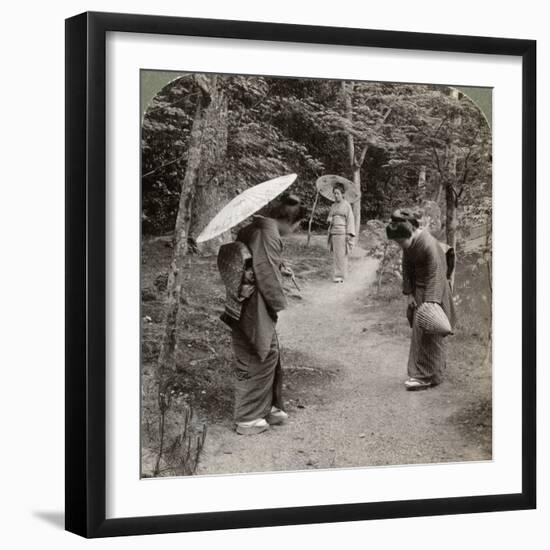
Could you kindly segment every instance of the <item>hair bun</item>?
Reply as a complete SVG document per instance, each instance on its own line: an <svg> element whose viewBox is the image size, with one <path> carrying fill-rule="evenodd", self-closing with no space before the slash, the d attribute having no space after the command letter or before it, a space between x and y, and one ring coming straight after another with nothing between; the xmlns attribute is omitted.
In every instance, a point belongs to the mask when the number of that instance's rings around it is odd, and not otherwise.
<svg viewBox="0 0 550 550"><path fill-rule="evenodd" d="M411 223L414 227L419 228L419 219L420 217L418 213L412 210L406 209L397 209L392 213L391 217L391 221L396 222L407 222Z"/></svg>

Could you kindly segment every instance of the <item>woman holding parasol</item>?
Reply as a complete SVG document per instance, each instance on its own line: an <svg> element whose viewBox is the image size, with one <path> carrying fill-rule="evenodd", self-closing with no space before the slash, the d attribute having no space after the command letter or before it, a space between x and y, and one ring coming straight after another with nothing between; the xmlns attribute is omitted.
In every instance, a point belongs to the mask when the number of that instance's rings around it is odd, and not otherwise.
<svg viewBox="0 0 550 550"><path fill-rule="evenodd" d="M293 231L304 217L305 210L297 196L285 195L267 209L266 215L254 215L251 222L238 232L236 242L242 244L250 255L250 269L243 272L243 284L247 289L246 294L240 297L241 302L238 312L228 315L228 307L222 318L231 328L234 357L234 382L235 392L234 421L237 434L252 435L268 430L270 424L282 424L288 417L283 408L282 391L282 376L279 347L276 330L278 312L286 308L287 304L282 285L282 274L291 274L282 261L283 243L281 237ZM236 198L219 213L199 237L198 241L208 238L210 226L226 229L245 219L291 184L297 176L293 175L272 180L249 189ZM232 218L230 222L223 222L224 216Z"/></svg>
<svg viewBox="0 0 550 550"><path fill-rule="evenodd" d="M352 208L350 203L357 199L352 183L340 176L328 175L317 179L317 190L324 196L333 202L328 215L328 245L333 257L333 282L342 283L347 275L348 267L348 257L352 250L355 234L355 221Z"/></svg>

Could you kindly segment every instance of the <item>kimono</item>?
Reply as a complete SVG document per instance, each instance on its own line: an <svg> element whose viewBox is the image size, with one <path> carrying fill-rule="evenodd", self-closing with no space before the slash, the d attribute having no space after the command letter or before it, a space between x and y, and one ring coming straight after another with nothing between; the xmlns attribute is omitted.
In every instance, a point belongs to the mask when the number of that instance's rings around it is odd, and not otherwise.
<svg viewBox="0 0 550 550"><path fill-rule="evenodd" d="M262 418L269 414L272 406L283 410L282 391L282 374L279 347L276 331L277 313L286 308L287 304L282 285L280 269L282 262L283 245L276 221L262 216L255 216L252 223L239 231L236 239L247 245L252 255L252 266L254 273L256 287L250 297L244 301L239 320L232 324L232 339L235 367L235 398L234 419L236 423Z"/></svg>
<svg viewBox="0 0 550 550"><path fill-rule="evenodd" d="M355 222L352 207L346 200L343 199L339 202L335 202L331 207L328 218L329 228L329 234L328 239L329 249L333 254L334 278L346 278L348 267L348 256L351 249L348 236L355 236Z"/></svg>
<svg viewBox="0 0 550 550"><path fill-rule="evenodd" d="M407 295L413 295L418 305L427 302L439 303L453 327L455 321L455 313L450 284L447 278L447 262L445 252L438 242L428 231L423 230L413 241L410 247L403 251L403 293ZM446 342L443 336L425 333L418 327L415 314L412 320L412 333L408 364L408 376L437 385L441 382L442 370L446 365Z"/></svg>

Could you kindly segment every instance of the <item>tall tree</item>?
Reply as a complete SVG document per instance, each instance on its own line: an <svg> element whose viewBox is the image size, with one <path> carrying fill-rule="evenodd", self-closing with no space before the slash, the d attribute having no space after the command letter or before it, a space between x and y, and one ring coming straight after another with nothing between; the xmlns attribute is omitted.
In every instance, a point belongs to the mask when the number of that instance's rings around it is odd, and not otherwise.
<svg viewBox="0 0 550 550"><path fill-rule="evenodd" d="M408 100L410 104L409 114L412 131L411 136L411 145L405 151L407 160L405 167L421 172L423 166L430 177L426 184L426 199L431 199L441 204L445 211L445 232L447 243L456 249L460 221L472 223L477 215L487 211L486 203L491 194L491 136L490 129L482 113L473 102L456 90L445 87L426 87L420 87Z"/></svg>
<svg viewBox="0 0 550 550"><path fill-rule="evenodd" d="M194 196L189 205L190 211L189 246L193 252L215 254L222 243L227 242L230 238L230 233L226 232L220 236L205 243L197 244L196 239L199 233L227 200L226 175L226 165L228 125L227 100L223 92L219 89L216 77L212 77L210 82L204 82L205 92L210 97L210 104L204 113L203 128L201 139L201 159L196 178Z"/></svg>
<svg viewBox="0 0 550 550"><path fill-rule="evenodd" d="M387 89L365 83L359 83L342 81L341 86L344 108L344 125L347 144L349 169L355 190L359 198L352 206L355 218L356 234L359 235L361 220L361 196L366 190L366 181L362 186L361 177L361 172L370 147L374 146L383 147L388 143L383 129L392 110L389 98L395 95ZM396 126L390 126L393 130Z"/></svg>
<svg viewBox="0 0 550 550"><path fill-rule="evenodd" d="M341 85L345 108L345 115L347 126L346 138L347 142L349 168L354 188L358 198L352 205L355 222L355 234L359 235L361 219L361 170L368 148L368 144L363 145L358 155L357 153L354 134L352 130L354 121L353 113L352 98L354 83L350 82L342 81Z"/></svg>
<svg viewBox="0 0 550 550"><path fill-rule="evenodd" d="M449 118L452 131L449 132L449 137L446 146L447 170L447 176L445 180L446 220L446 234L447 244L456 251L458 222L457 215L458 202L459 198L457 190L457 176L458 138L456 130L460 127L462 119L459 110L454 110ZM456 101L460 101L460 96L458 90L454 89L449 89L449 97ZM453 277L451 284L454 284L454 272Z"/></svg>
<svg viewBox="0 0 550 550"><path fill-rule="evenodd" d="M183 288L184 260L188 252L188 239L192 213L190 207L193 202L197 185L197 180L202 169L203 157L203 144L207 122L212 119L212 111L219 108L217 102L212 101L212 96L217 93L215 80L211 81L199 74L197 82L202 92L197 98L194 117L188 146L185 176L181 187L173 240L173 253L168 275L167 288L167 299L165 308L164 329L158 361L157 374L160 380L159 391L162 395L163 386L176 369L176 362L178 345L177 336L177 328L187 302Z"/></svg>

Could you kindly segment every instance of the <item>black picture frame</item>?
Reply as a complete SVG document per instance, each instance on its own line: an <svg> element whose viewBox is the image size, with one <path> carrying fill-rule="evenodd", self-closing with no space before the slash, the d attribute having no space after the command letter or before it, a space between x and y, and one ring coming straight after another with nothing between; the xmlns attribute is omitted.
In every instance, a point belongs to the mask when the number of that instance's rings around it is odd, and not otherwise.
<svg viewBox="0 0 550 550"><path fill-rule="evenodd" d="M66 530L87 537L99 537L300 524L528 509L536 507L536 125L536 41L526 40L249 22L104 13L84 13L66 20ZM522 278L522 489L520 493L465 497L317 506L106 519L106 412L106 255L105 96L106 88L105 41L107 31L340 45L503 55L520 57L522 61L523 118L522 123Z"/></svg>

